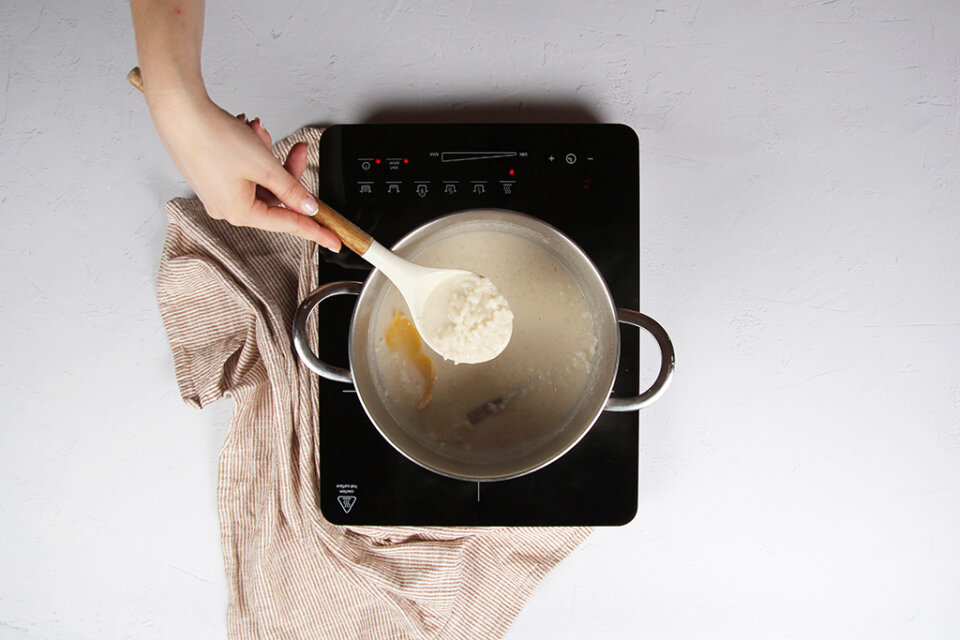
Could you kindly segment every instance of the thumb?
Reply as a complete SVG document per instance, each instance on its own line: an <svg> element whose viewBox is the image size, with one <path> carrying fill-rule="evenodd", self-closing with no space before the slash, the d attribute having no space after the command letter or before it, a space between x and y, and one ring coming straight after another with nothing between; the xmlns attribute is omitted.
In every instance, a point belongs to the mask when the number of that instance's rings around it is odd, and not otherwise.
<svg viewBox="0 0 960 640"><path fill-rule="evenodd" d="M262 186L271 191L288 209L311 216L318 211L318 204L315 198L274 158L273 165L264 178Z"/></svg>

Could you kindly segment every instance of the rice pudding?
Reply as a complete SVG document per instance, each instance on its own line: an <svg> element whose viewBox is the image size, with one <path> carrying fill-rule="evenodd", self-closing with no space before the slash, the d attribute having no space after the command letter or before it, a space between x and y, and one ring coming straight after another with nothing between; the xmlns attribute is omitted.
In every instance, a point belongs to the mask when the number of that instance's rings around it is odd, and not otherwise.
<svg viewBox="0 0 960 640"><path fill-rule="evenodd" d="M414 362L404 351L390 348L384 336L398 313L411 315L395 286L390 284L372 312L374 340L371 347L376 378L388 410L411 436L433 449L478 461L494 457L520 455L538 445L576 406L596 365L597 339L592 314L576 281L554 255L529 239L511 232L469 231L442 238L412 257L413 262L427 266L468 270L488 277L508 302L513 315L512 338L504 351L491 361L474 364L454 364L425 347L437 370L429 403L422 405L428 379L423 374L423 363Z"/></svg>

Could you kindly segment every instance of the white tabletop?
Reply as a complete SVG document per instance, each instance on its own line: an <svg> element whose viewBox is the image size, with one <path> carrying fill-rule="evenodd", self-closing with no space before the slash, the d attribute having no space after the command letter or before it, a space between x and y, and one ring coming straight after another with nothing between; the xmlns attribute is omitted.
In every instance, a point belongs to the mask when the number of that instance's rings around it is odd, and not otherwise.
<svg viewBox="0 0 960 640"><path fill-rule="evenodd" d="M585 114L633 126L642 140L642 307L670 331L677 349L677 376L667 395L642 415L639 515L626 527L599 530L543 582L506 636L510 639L676 638L956 638L960 631L960 111L960 3L900 1L446 2L290 3L210 0L203 64L211 96L226 109L259 117L277 137L308 123L362 122L403 113L448 119L529 120ZM224 638L226 595L215 506L215 465L231 409L229 400L200 413L180 403L153 286L166 224L161 203L189 191L158 141L141 97L123 79L137 57L126 3L8 0L0 8L0 265L4 275L0 289L0 638ZM657 361L652 341L644 343L647 374Z"/></svg>

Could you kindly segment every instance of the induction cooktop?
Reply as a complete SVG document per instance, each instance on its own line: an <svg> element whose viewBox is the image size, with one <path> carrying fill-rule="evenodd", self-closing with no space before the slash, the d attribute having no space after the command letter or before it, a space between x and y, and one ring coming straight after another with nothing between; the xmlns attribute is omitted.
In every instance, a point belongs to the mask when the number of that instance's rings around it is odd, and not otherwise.
<svg viewBox="0 0 960 640"><path fill-rule="evenodd" d="M389 247L420 224L451 212L479 208L514 209L544 220L572 238L590 257L606 279L617 307L639 308L639 146L636 134L628 126L607 124L382 124L332 126L323 133L319 148L319 197ZM536 472L510 480L478 483L447 478L416 465L394 449L371 424L351 386L319 378L319 470L321 511L331 523L343 525L477 526L622 525L633 519L638 506L639 414L604 412L584 438L564 456ZM347 337L355 296L339 296L324 302L319 315L320 359L347 367ZM621 354L614 395L630 396L638 394L639 338L636 328L621 324ZM319 281L365 280L371 267L347 249L336 255L321 248Z"/></svg>

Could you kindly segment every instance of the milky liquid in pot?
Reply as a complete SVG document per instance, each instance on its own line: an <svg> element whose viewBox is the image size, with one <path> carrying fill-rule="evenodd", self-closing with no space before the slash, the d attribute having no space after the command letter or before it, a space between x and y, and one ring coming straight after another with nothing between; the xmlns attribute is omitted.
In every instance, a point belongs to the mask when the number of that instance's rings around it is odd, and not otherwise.
<svg viewBox="0 0 960 640"><path fill-rule="evenodd" d="M425 266L459 268L489 277L507 300L514 315L513 335L504 353L487 363L454 365L425 346L436 367L437 375L430 404L425 409L415 409L425 384L422 376L410 360L388 347L383 336L396 311L410 314L398 291L391 284L374 316L373 359L385 404L396 419L416 440L456 458L482 461L523 455L558 433L581 396L596 362L597 340L591 314L581 290L567 270L551 253L525 238L505 232L470 231L442 239L415 256L414 261Z"/></svg>

